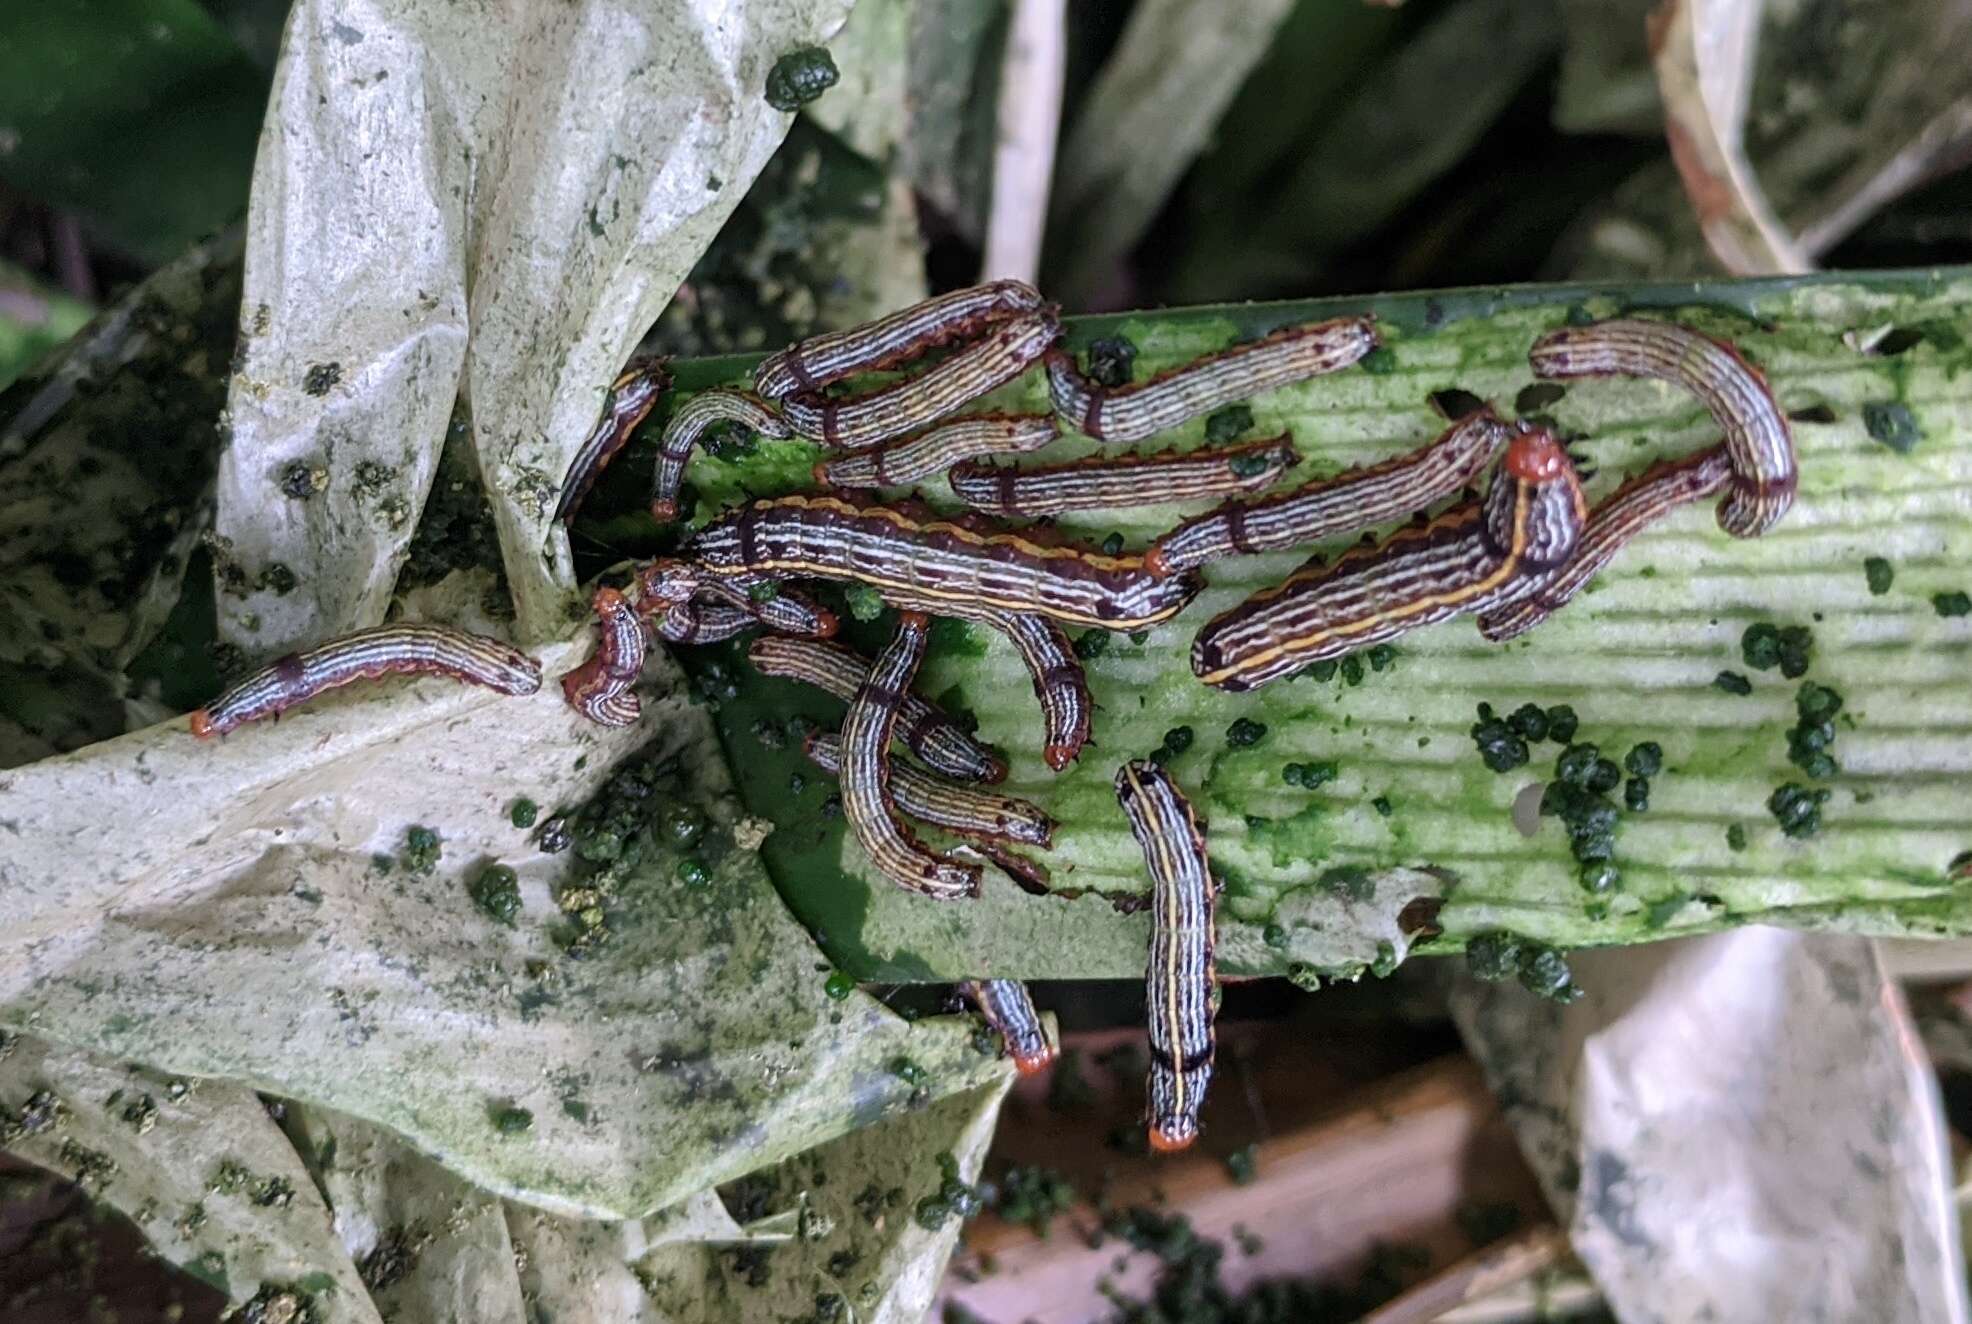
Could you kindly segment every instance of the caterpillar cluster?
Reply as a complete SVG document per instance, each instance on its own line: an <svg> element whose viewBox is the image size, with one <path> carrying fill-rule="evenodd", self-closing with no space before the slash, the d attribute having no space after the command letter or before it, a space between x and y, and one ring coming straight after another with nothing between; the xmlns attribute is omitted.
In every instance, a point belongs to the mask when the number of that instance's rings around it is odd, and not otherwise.
<svg viewBox="0 0 1972 1324"><path fill-rule="evenodd" d="M1761 373L1730 344L1668 321L1626 317L1551 331L1529 350L1537 377L1633 376L1674 382L1704 403L1724 437L1715 447L1645 469L1591 509L1573 460L1546 426L1508 422L1483 403L1415 450L1282 491L1269 490L1299 460L1290 436L1155 455L1107 450L1069 464L1021 464L1068 427L1105 446L1128 446L1267 391L1352 368L1380 345L1376 321L1364 315L1284 328L1132 384L1096 384L1062 348L1059 312L1023 281L997 281L936 297L863 326L803 340L761 361L748 389L699 390L671 410L659 443L650 509L661 521L677 518L682 480L699 441L722 423L774 438L803 437L830 452L813 470L820 492L755 500L714 516L672 556L641 565L627 589L597 589L598 649L562 681L567 701L587 719L614 726L639 720L634 686L653 641L690 646L762 629L748 655L761 672L817 685L848 705L840 733L812 733L806 754L838 778L845 821L874 867L904 888L937 901L976 897L989 862L1031 890L1045 890L1046 868L1010 848L1048 849L1055 824L1038 805L980 788L1006 777L1006 763L912 688L934 615L979 622L1003 634L1029 669L1044 718L1043 759L1059 772L1088 747L1095 704L1066 628L1137 632L1177 617L1201 590L1203 568L1225 558L1289 549L1409 517L1393 534L1308 563L1205 623L1192 641L1191 669L1205 685L1241 692L1452 616L1473 615L1485 640L1509 640L1561 609L1642 530L1682 506L1718 495L1718 524L1735 538L1763 535L1789 511L1797 478L1791 431ZM1153 924L1148 964L1150 1140L1160 1150L1190 1144L1213 1063L1213 889L1202 824L1163 766L1135 760L1118 768L1114 789L1151 881ZM360 678L424 672L521 695L539 688L539 666L501 641L432 625L399 624L359 633L274 662L190 717L195 735L218 735ZM555 517L567 522L671 380L660 361L636 360L618 378L566 476ZM1223 504L1174 525L1140 554L1076 542L1035 521L1065 513L1206 500ZM834 642L838 619L792 584L817 579L860 586L900 612L894 636L874 659ZM966 985L1023 1071L1043 1067L1053 1053L1024 988L1000 979ZM1040 366L1052 412L961 414L962 409ZM967 512L945 516L912 499L880 501L873 492L942 476ZM941 851L918 837L913 820L948 832L961 844ZM898 375L873 389L846 391L844 382L874 371Z"/></svg>

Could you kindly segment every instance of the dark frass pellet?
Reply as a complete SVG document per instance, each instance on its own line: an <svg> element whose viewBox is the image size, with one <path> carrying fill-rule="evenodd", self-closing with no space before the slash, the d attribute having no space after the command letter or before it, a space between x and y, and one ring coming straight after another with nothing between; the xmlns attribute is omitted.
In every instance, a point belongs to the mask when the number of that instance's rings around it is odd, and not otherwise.
<svg viewBox="0 0 1972 1324"><path fill-rule="evenodd" d="M822 47L804 47L788 53L777 60L768 74L765 90L766 101L777 111L791 112L818 98L839 80L839 72L829 52Z"/></svg>
<svg viewBox="0 0 1972 1324"><path fill-rule="evenodd" d="M679 862L676 871L676 875L679 881L689 887L698 888L706 886L710 880L710 875L705 865L698 860L687 858Z"/></svg>
<svg viewBox="0 0 1972 1324"><path fill-rule="evenodd" d="M292 500L308 500L326 487L328 476L327 469L319 469L301 461L293 461L282 468L278 481L279 489Z"/></svg>
<svg viewBox="0 0 1972 1324"><path fill-rule="evenodd" d="M1167 729L1162 738L1162 748L1174 757L1184 753L1194 744L1195 734L1192 728L1187 724Z"/></svg>
<svg viewBox="0 0 1972 1324"><path fill-rule="evenodd" d="M1325 682L1334 678L1339 668L1338 660L1331 658L1327 658L1316 662L1309 668L1307 673L1317 682Z"/></svg>
<svg viewBox="0 0 1972 1324"><path fill-rule="evenodd" d="M705 829L705 818L696 808L685 804L673 804L666 807L661 816L660 827L663 838L672 845L682 848L689 848L699 840Z"/></svg>
<svg viewBox="0 0 1972 1324"><path fill-rule="evenodd" d="M1331 760L1306 763L1294 762L1284 765L1282 771L1283 780L1291 785L1296 785L1308 790L1313 790L1335 779L1339 774L1338 765Z"/></svg>
<svg viewBox="0 0 1972 1324"><path fill-rule="evenodd" d="M492 865L482 870L469 885L469 895L479 909L497 922L513 928L522 905L516 870L504 865Z"/></svg>
<svg viewBox="0 0 1972 1324"><path fill-rule="evenodd" d="M1361 655L1352 652L1340 660L1340 673L1345 684L1352 686L1359 686L1364 678L1364 665Z"/></svg>
<svg viewBox="0 0 1972 1324"><path fill-rule="evenodd" d="M429 875L434 869L442 854L442 845L436 830L420 825L414 825L407 830L404 848L400 855L400 861L406 872L416 875Z"/></svg>
<svg viewBox="0 0 1972 1324"><path fill-rule="evenodd" d="M1366 655L1371 671L1380 672L1385 670L1393 663L1396 652L1393 646L1386 644L1378 644L1367 650Z"/></svg>
<svg viewBox="0 0 1972 1324"><path fill-rule="evenodd" d="M275 562L263 569L257 585L263 590L270 591L279 596L285 596L297 586L298 580L291 568L282 563Z"/></svg>
<svg viewBox="0 0 1972 1324"><path fill-rule="evenodd" d="M1572 742L1578 729L1579 719L1571 706L1563 704L1549 707L1546 711L1548 738L1558 744L1566 745Z"/></svg>
<svg viewBox="0 0 1972 1324"><path fill-rule="evenodd" d="M1798 727L1789 733L1788 760L1811 778L1817 780L1827 780L1839 773L1839 765L1832 755L1826 753L1826 746L1832 742L1832 725L1824 724L1821 728Z"/></svg>
<svg viewBox="0 0 1972 1324"><path fill-rule="evenodd" d="M1265 724L1241 717L1228 726L1226 733L1226 743L1230 748L1247 748L1256 744L1268 734Z"/></svg>
<svg viewBox="0 0 1972 1324"><path fill-rule="evenodd" d="M1615 789L1620 783L1622 779L1620 770L1614 761L1604 757L1595 759L1585 787L1592 792L1599 794L1605 794Z"/></svg>
<svg viewBox="0 0 1972 1324"><path fill-rule="evenodd" d="M1284 948L1288 945L1288 934L1286 929L1278 923L1268 923L1263 930L1263 941L1266 946L1277 949Z"/></svg>
<svg viewBox="0 0 1972 1324"><path fill-rule="evenodd" d="M1517 708L1506 720L1506 724L1513 734L1530 743L1537 743L1548 736L1548 715L1537 705L1526 703Z"/></svg>
<svg viewBox="0 0 1972 1324"><path fill-rule="evenodd" d="M1571 973L1562 954L1553 948L1540 947L1523 956L1519 972L1520 982L1527 991L1541 997L1564 1004L1578 1000L1583 994L1579 986L1574 984Z"/></svg>
<svg viewBox="0 0 1972 1324"><path fill-rule="evenodd" d="M1104 555L1113 557L1118 556L1123 552L1125 540L1120 532L1113 532L1106 536L1101 545L1101 550Z"/></svg>
<svg viewBox="0 0 1972 1324"><path fill-rule="evenodd" d="M544 853L555 854L567 849L573 842L573 830L564 816L556 816L544 822L536 836L536 844Z"/></svg>
<svg viewBox="0 0 1972 1324"><path fill-rule="evenodd" d="M1504 773L1527 764L1530 757L1527 741L1514 731L1510 723L1494 716L1489 705L1481 704L1480 720L1472 725L1469 732L1485 766L1496 773Z"/></svg>
<svg viewBox="0 0 1972 1324"><path fill-rule="evenodd" d="M1132 378L1137 349L1133 342L1122 336L1098 338L1089 345L1086 358L1087 374L1097 385L1112 388L1127 385Z"/></svg>
<svg viewBox="0 0 1972 1324"><path fill-rule="evenodd" d="M1723 670L1718 673L1713 682L1714 687L1726 693L1741 696L1751 693L1752 686L1749 678L1740 673L1728 670Z"/></svg>
<svg viewBox="0 0 1972 1324"><path fill-rule="evenodd" d="M1743 851L1747 845L1747 835L1746 830L1742 824L1735 823L1729 826L1726 833L1728 847L1731 851L1738 852Z"/></svg>
<svg viewBox="0 0 1972 1324"><path fill-rule="evenodd" d="M956 1158L948 1152L937 1155L942 1179L937 1192L917 1202L913 1210L913 1216L918 1225L928 1231L936 1231L955 1215L962 1219L969 1218L981 1207L981 1196L961 1179Z"/></svg>
<svg viewBox="0 0 1972 1324"><path fill-rule="evenodd" d="M1207 442L1217 444L1231 442L1253 428L1255 421L1251 408L1243 403L1223 408L1209 415L1206 421L1205 434Z"/></svg>
<svg viewBox="0 0 1972 1324"><path fill-rule="evenodd" d="M1387 796L1380 795L1372 799L1371 805L1376 813L1385 818L1390 817L1394 812L1392 803Z"/></svg>
<svg viewBox="0 0 1972 1324"><path fill-rule="evenodd" d="M1624 769L1633 775L1646 778L1657 775L1662 767L1662 748L1657 742L1648 741L1635 744L1624 757Z"/></svg>
<svg viewBox="0 0 1972 1324"><path fill-rule="evenodd" d="M1748 627L1742 634L1741 645L1742 658L1745 664L1754 670L1769 670L1778 665L1780 648L1779 632L1777 626L1762 622Z"/></svg>
<svg viewBox="0 0 1972 1324"><path fill-rule="evenodd" d="M1266 450L1232 455L1227 461L1228 470L1235 478L1251 478L1266 472L1274 463L1274 455Z"/></svg>
<svg viewBox="0 0 1972 1324"><path fill-rule="evenodd" d="M1864 560L1864 571L1867 585L1870 593L1875 596L1880 596L1888 592L1894 582L1894 568L1888 560L1882 557L1872 556Z"/></svg>
<svg viewBox="0 0 1972 1324"><path fill-rule="evenodd" d="M1830 721L1842 708L1843 700L1835 690L1811 681L1803 683L1797 692L1796 699L1797 711L1802 723L1821 723Z"/></svg>
<svg viewBox="0 0 1972 1324"><path fill-rule="evenodd" d="M1901 454L1907 454L1916 446L1922 435L1921 430L1913 414L1904 403L1893 401L1864 402L1861 412L1866 431L1877 442Z"/></svg>
<svg viewBox="0 0 1972 1324"><path fill-rule="evenodd" d="M1774 789L1766 804L1784 834L1791 838L1802 839L1814 836L1821 828L1821 807L1831 795L1827 789L1811 789L1796 783L1788 783Z"/></svg>
<svg viewBox="0 0 1972 1324"><path fill-rule="evenodd" d="M1803 684L1795 697L1799 722L1787 732L1789 761L1813 778L1821 781L1831 777L1839 770L1836 761L1828 751L1835 741L1836 733L1833 717L1842 709L1842 699L1835 691L1810 681Z"/></svg>
<svg viewBox="0 0 1972 1324"><path fill-rule="evenodd" d="M1605 860L1581 864L1578 876L1581 886L1586 892L1599 895L1614 890L1620 882L1620 870L1611 862Z"/></svg>
<svg viewBox="0 0 1972 1324"><path fill-rule="evenodd" d="M1093 628L1084 632L1073 641L1072 650L1078 658L1086 661L1099 658L1106 653L1110 638L1107 632Z"/></svg>
<svg viewBox="0 0 1972 1324"><path fill-rule="evenodd" d="M523 797L514 802L510 809L510 823L517 828L524 829L532 827L537 820L539 810L537 804L530 799Z"/></svg>
<svg viewBox="0 0 1972 1324"><path fill-rule="evenodd" d="M1624 802L1627 809L1636 812L1646 812L1649 806L1650 782L1647 777L1633 776L1626 781L1624 787Z"/></svg>
<svg viewBox="0 0 1972 1324"><path fill-rule="evenodd" d="M1972 595L1961 589L1932 595L1931 602L1937 615L1941 617L1960 617L1972 615Z"/></svg>
<svg viewBox="0 0 1972 1324"><path fill-rule="evenodd" d="M534 1118L530 1110L514 1106L500 1106L492 1109L491 1118L495 1130L501 1134L510 1136L523 1134L532 1128Z"/></svg>
<svg viewBox="0 0 1972 1324"><path fill-rule="evenodd" d="M1582 822L1569 826L1571 855L1579 862L1606 861L1612 859L1617 811L1612 803L1599 805Z"/></svg>
<svg viewBox="0 0 1972 1324"><path fill-rule="evenodd" d="M825 994L832 1000L839 1001L846 999L856 989L856 981L845 972L838 970L830 973L824 985Z"/></svg>
<svg viewBox="0 0 1972 1324"><path fill-rule="evenodd" d="M1465 950L1468 969L1471 974L1480 979L1495 982L1517 977L1521 960L1522 944L1515 935L1501 930L1474 935L1468 942Z"/></svg>
<svg viewBox="0 0 1972 1324"><path fill-rule="evenodd" d="M1599 747L1590 743L1569 745L1557 758L1555 765L1555 777L1561 781L1573 786L1588 788L1600 760Z"/></svg>
<svg viewBox="0 0 1972 1324"><path fill-rule="evenodd" d="M1806 626L1777 627L1769 623L1761 622L1748 627L1742 635L1741 646L1742 659L1749 668L1762 671L1778 668L1784 677L1796 679L1805 674L1809 666L1813 644L1812 633Z"/></svg>

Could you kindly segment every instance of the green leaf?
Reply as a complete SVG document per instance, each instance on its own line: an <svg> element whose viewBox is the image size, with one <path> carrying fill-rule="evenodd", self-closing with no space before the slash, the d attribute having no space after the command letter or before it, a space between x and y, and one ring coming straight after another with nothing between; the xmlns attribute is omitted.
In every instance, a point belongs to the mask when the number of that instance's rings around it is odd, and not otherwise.
<svg viewBox="0 0 1972 1324"><path fill-rule="evenodd" d="M1564 31L1564 44L1554 110L1555 127L1566 133L1614 133L1661 138L1664 114L1651 64L1647 37L1648 19L1655 0L1560 0L1560 17Z"/></svg>
<svg viewBox="0 0 1972 1324"><path fill-rule="evenodd" d="M1096 79L1063 146L1051 208L1048 252L1058 256L1048 287L1067 307L1086 305L1090 292L1112 276L1114 264L1135 244L1208 139L1250 69L1262 57L1291 7L1291 0L1250 0L1229 10L1212 0L1147 0L1133 9L1125 32Z"/></svg>
<svg viewBox="0 0 1972 1324"><path fill-rule="evenodd" d="M0 174L18 191L89 215L113 245L149 264L162 263L243 213L268 86L268 78L194 0L97 0L86 5L38 4L12 6L0 24L0 125L6 126L7 150L0 154Z"/></svg>
<svg viewBox="0 0 1972 1324"><path fill-rule="evenodd" d="M1247 203L1214 196L1173 283L1179 298L1221 297L1261 289L1319 266L1321 257L1370 234L1458 162L1556 49L1559 29L1551 0L1457 0L1415 37L1387 55L1292 160L1282 182Z"/></svg>
<svg viewBox="0 0 1972 1324"><path fill-rule="evenodd" d="M1264 59L1254 68L1223 117L1215 141L1197 164L1192 198L1194 214L1239 204L1272 184L1295 163L1303 146L1359 81L1379 67L1378 56L1398 37L1410 13L1400 7L1334 4L1326 0L1299 0L1283 23Z"/></svg>
<svg viewBox="0 0 1972 1324"><path fill-rule="evenodd" d="M909 129L900 145L903 169L918 193L967 240L978 244L983 238L990 192L999 80L1009 18L1005 0L920 0L912 7L909 44Z"/></svg>
<svg viewBox="0 0 1972 1324"><path fill-rule="evenodd" d="M1705 509L1687 510L1639 540L1581 599L1525 640L1495 648L1459 620L1402 639L1387 669L1282 682L1248 697L1205 690L1191 677L1185 652L1199 622L1288 571L1302 551L1215 565L1203 602L1138 645L1120 637L1088 668L1098 708L1093 749L1058 777L1038 762L1038 718L1026 673L1003 643L970 626L936 643L921 686L978 716L982 736L1013 756L1008 790L1035 799L1062 822L1048 865L1067 897L1030 898L996 877L976 904L929 903L872 876L795 750L761 748L753 724L799 712L833 726L841 706L810 692L753 677L731 652L687 657L696 669L721 656L740 690L716 715L746 803L779 826L763 853L786 898L844 969L885 979L1129 977L1140 974L1148 920L1106 904L1140 897L1146 882L1108 784L1117 762L1153 750L1176 724L1204 733L1171 767L1209 820L1214 863L1228 884L1220 909L1225 968L1235 974L1352 973L1375 963L1379 941L1449 952L1472 934L1504 927L1559 947L1615 943L1757 921L1900 935L1972 931L1972 901L1946 875L1969 839L1962 807L1972 799L1972 705L1965 620L1936 616L1928 595L1954 588L1972 552L1972 357L1962 333L1972 315L1972 270L1952 269L1652 286L1546 286L1190 309L1071 321L1070 346L1120 331L1140 347L1139 376L1281 325L1370 309L1385 330L1391 370L1323 378L1251 401L1259 431L1290 429L1306 458L1295 479L1411 449L1441 428L1426 398L1454 386L1507 405L1532 380L1524 355L1536 335L1571 320L1641 309L1732 338L1767 371L1784 407L1825 406L1795 428L1803 465L1798 505L1773 536L1749 542L1726 539ZM1664 751L1646 812L1625 814L1616 840L1617 892L1585 894L1561 824L1547 818L1530 838L1513 828L1511 806L1561 750L1550 742L1519 775L1489 772L1467 734L1479 701L1508 714L1524 703L1573 706L1581 740L1620 753L1648 739ZM1816 839L1788 841L1764 807L1774 788L1799 775L1786 760L1796 683L1763 672L1744 698L1713 687L1718 672L1739 666L1739 636L1758 620L1813 629L1812 679L1845 695L1841 766ZM1657 382L1580 381L1545 407L1599 469L1592 497L1651 460L1713 443L1718 433L1695 399ZM701 459L692 474L710 509L751 496L806 489L815 447L774 443L736 463ZM1063 518L1063 531L1097 541L1116 530L1140 547L1179 512L1151 508ZM1910 410L1925 439L1906 456L1869 440L1863 406L1888 399ZM1893 357L1860 353L1844 333L1887 325L1941 327ZM1319 886L1337 865L1368 869L1376 894L1360 901ZM1336 762L1340 776L1310 792L1282 781L1284 762ZM686 389L744 377L745 360L680 365ZM1873 598L1857 568L1872 554L1896 565L1895 590ZM1266 741L1238 749L1215 737L1242 716L1267 725ZM1041 385L1027 381L992 400L999 407L1043 407ZM1653 929L1649 903L1677 890L1694 899ZM1201 419L1173 434L1180 447L1202 440ZM1295 940L1269 947L1270 923Z"/></svg>
<svg viewBox="0 0 1972 1324"><path fill-rule="evenodd" d="M43 286L40 281L8 263L0 262L0 391L50 350L69 338L85 324L91 311L85 303Z"/></svg>

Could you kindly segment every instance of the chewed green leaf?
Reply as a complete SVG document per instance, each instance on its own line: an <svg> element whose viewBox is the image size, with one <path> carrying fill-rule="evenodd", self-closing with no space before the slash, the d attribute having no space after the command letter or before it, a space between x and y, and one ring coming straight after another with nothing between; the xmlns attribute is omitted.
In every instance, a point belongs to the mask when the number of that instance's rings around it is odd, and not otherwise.
<svg viewBox="0 0 1972 1324"><path fill-rule="evenodd" d="M718 715L748 805L780 825L764 852L784 894L842 966L872 978L1125 977L1140 972L1148 921L1107 904L1140 898L1146 882L1108 784L1117 762L1158 749L1175 726L1201 733L1169 766L1210 822L1209 846L1227 889L1219 912L1228 973L1350 972L1374 965L1392 933L1426 951L1454 950L1472 933L1505 928L1560 946L1618 943L1755 921L1922 935L1972 930L1972 900L1947 875L1972 840L1963 807L1972 801L1972 619L1937 614L1931 595L1961 589L1972 546L1972 366L1962 331L1972 318L1972 271L1943 271L1613 288L1555 286L1179 310L1072 321L1070 346L1120 331L1139 348L1138 379L1253 333L1367 308L1379 315L1391 360L1380 375L1353 370L1251 400L1258 431L1290 430L1304 459L1287 483L1409 450L1442 426L1426 400L1455 387L1507 406L1532 380L1525 353L1536 336L1565 322L1629 311L1675 318L1737 342L1767 373L1784 409L1809 400L1819 408L1795 429L1801 460L1800 500L1776 532L1755 542L1726 538L1707 509L1689 509L1642 537L1569 609L1518 642L1487 646L1464 620L1405 637L1390 656L1238 696L1205 689L1191 677L1186 649L1203 620L1288 572L1304 551L1215 564L1199 604L1140 640L1116 635L1087 665L1098 708L1092 749L1060 776L1039 763L1039 720L1026 672L1002 642L934 651L920 684L971 713L1014 765L1006 790L1037 801L1062 823L1047 863L1059 896L1031 898L996 877L976 905L931 904L874 879L823 804L829 787L791 751L760 748L750 728L798 712L833 725L840 705L731 666L740 693ZM1568 735L1612 754L1655 741L1662 761L1635 809L1615 787L1614 887L1590 892L1563 821L1527 814L1532 836L1514 826L1514 801L1549 778L1561 745L1534 741L1525 767L1493 773L1468 734L1482 701L1504 716L1527 705L1572 707L1580 729ZM1595 469L1592 499L1649 461L1713 443L1718 432L1697 401L1660 382L1578 381L1541 405ZM1809 678L1844 695L1839 764L1813 838L1787 838L1766 805L1799 772L1788 761L1798 681L1769 670L1727 690L1714 679L1742 667L1741 637L1756 622L1811 631ZM807 450L792 442L784 455L701 465L693 480L722 500L804 487ZM1186 511L1152 507L1061 519L1063 531L1098 543L1114 531L1137 549ZM1880 358L1849 347L1843 332L1887 323L1952 329ZM1863 407L1887 399L1908 412L1925 441L1903 454L1873 440ZM1336 867L1364 869L1375 887L1367 902L1318 885ZM1876 555L1896 564L1894 587L1878 597L1856 567ZM743 361L683 368L688 386L743 375ZM1025 381L987 403L1044 408L1040 385ZM1241 720L1266 726L1266 740L1243 745L1222 735ZM1331 764L1334 778L1284 778L1283 766ZM1179 448L1202 442L1204 419L1171 434ZM1035 462L1091 449L1071 436Z"/></svg>

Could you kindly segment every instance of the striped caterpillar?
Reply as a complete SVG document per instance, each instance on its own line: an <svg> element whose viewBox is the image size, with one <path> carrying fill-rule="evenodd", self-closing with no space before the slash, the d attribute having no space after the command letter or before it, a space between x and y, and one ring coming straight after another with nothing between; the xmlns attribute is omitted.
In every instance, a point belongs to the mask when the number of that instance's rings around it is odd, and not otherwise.
<svg viewBox="0 0 1972 1324"><path fill-rule="evenodd" d="M1542 574L1565 563L1574 551L1587 513L1576 469L1552 433L1538 426L1516 434L1485 498L1455 506L1434 519L1399 530L1381 543L1358 545L1325 566L1318 559L1209 622L1193 640L1192 669L1204 683L1231 690L1250 690L1318 661L1391 639L1412 629L1466 613L1483 613L1504 607L1535 589Z"/></svg>

